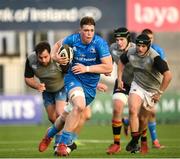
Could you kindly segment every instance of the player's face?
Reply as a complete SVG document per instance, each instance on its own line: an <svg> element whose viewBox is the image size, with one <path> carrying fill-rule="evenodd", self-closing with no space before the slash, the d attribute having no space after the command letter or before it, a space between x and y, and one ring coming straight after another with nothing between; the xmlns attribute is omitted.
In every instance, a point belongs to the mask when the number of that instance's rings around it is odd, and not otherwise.
<svg viewBox="0 0 180 159"><path fill-rule="evenodd" d="M94 36L95 30L95 29L94 25L82 25L84 26L80 29L81 39L84 44L89 44L92 40Z"/></svg>
<svg viewBox="0 0 180 159"><path fill-rule="evenodd" d="M50 55L47 50L45 50L40 54L38 54L38 60L41 65L46 66L49 64L50 60Z"/></svg>
<svg viewBox="0 0 180 159"><path fill-rule="evenodd" d="M148 49L147 45L143 44L137 44L136 46L138 55L140 56L144 56L146 53Z"/></svg>
<svg viewBox="0 0 180 159"><path fill-rule="evenodd" d="M120 50L125 50L127 48L127 44L128 44L127 38L123 37L116 37L116 42L118 45Z"/></svg>

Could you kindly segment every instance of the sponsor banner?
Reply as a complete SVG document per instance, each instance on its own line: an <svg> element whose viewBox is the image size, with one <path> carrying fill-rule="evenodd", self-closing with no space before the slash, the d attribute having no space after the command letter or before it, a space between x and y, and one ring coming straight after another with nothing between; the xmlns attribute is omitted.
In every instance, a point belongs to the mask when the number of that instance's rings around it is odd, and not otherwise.
<svg viewBox="0 0 180 159"><path fill-rule="evenodd" d="M173 32L180 31L180 9L179 0L150 0L146 1L142 0L127 0L126 16L127 20L127 25L128 29L136 32L140 32L145 28L149 28L157 32Z"/></svg>
<svg viewBox="0 0 180 159"><path fill-rule="evenodd" d="M42 112L42 100L40 96L34 96L26 95L24 96L0 96L0 124L32 124L34 123L38 124L42 122L42 117L43 113Z"/></svg>
<svg viewBox="0 0 180 159"><path fill-rule="evenodd" d="M0 30L25 30L29 29L33 30L52 29L73 29L79 27L79 21L82 17L87 16L92 16L97 22L97 28L106 29L112 29L112 28L125 25L124 12L125 14L125 0L113 0L113 4L111 0L96 1L98 0L77 0L79 1L71 0L66 1L62 0L33 0L29 1L25 0L21 0L21 3L19 3L19 0L14 0L10 2L6 0L0 0Z"/></svg>
<svg viewBox="0 0 180 159"><path fill-rule="evenodd" d="M168 92L161 97L161 101L156 105L157 111L157 116L156 114L157 121L165 123L180 122L180 92ZM93 122L98 123L102 123L111 122L112 116L112 96L104 93L100 93L102 94L98 94L95 100L92 105L92 115L93 115L90 121ZM124 116L128 116L128 106L125 106L124 109Z"/></svg>

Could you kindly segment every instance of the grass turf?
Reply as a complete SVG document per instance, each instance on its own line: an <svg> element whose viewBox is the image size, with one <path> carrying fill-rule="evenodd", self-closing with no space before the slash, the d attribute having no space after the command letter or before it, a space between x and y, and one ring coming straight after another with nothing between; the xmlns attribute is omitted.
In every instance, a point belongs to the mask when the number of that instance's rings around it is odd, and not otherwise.
<svg viewBox="0 0 180 159"><path fill-rule="evenodd" d="M122 132L121 136L122 140L121 147L122 145L122 151L115 155L107 155L105 151L106 149L112 142L111 126L110 124L105 126L99 125L88 125L84 127L79 137L78 144L78 149L70 154L69 158L175 158L180 157L180 124L175 125L158 125L157 129L159 138L162 144L166 146L164 149L159 150L151 148L151 142L149 137L148 140L149 148L149 153L146 155L142 155L138 153L134 154L125 151L125 147L128 142L131 138L125 138ZM0 158L58 158L53 155L53 143L47 151L42 153L38 152L38 144L40 140L43 136L48 126L47 125L29 126L17 126L13 125L9 126L0 126Z"/></svg>

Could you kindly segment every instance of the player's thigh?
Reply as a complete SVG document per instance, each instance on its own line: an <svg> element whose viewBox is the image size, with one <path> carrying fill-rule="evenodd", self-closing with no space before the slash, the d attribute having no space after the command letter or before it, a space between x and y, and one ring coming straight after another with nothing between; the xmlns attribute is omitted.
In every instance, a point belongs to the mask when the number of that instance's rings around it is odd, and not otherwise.
<svg viewBox="0 0 180 159"><path fill-rule="evenodd" d="M134 93L130 93L129 96L128 100L129 112L134 113L138 113L142 104L142 100L140 96Z"/></svg>
<svg viewBox="0 0 180 159"><path fill-rule="evenodd" d="M69 91L68 98L70 102L71 104L72 102L73 108L75 107L79 107L78 108L83 110L84 109L85 109L86 104L85 95L83 89L80 87L75 87Z"/></svg>
<svg viewBox="0 0 180 159"><path fill-rule="evenodd" d="M67 101L67 97L66 93L65 88L62 88L62 89L56 92L55 95L55 102L56 112L59 117L60 114L61 116L64 110L65 105L67 104L66 99Z"/></svg>
<svg viewBox="0 0 180 159"><path fill-rule="evenodd" d="M114 119L120 120L118 119L121 118L123 113L124 107L125 106L123 102L120 100L113 100L113 115Z"/></svg>
<svg viewBox="0 0 180 159"><path fill-rule="evenodd" d="M67 102L63 100L57 100L56 103L56 107L55 105L56 112L58 116L63 114L65 106L66 106Z"/></svg>
<svg viewBox="0 0 180 159"><path fill-rule="evenodd" d="M140 108L143 102L144 98L144 93L142 89L134 82L132 82L130 92L129 91L128 104L130 113L138 113L140 110Z"/></svg>

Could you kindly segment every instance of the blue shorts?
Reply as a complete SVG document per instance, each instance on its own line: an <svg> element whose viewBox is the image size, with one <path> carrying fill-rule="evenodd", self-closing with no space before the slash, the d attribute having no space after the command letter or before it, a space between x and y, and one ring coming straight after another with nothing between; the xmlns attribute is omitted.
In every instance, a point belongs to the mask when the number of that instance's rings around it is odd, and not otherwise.
<svg viewBox="0 0 180 159"><path fill-rule="evenodd" d="M65 88L63 87L62 89L56 92L50 92L44 91L42 94L44 106L47 107L47 106L55 104L55 102L59 100L62 101L66 101L67 98Z"/></svg>
<svg viewBox="0 0 180 159"><path fill-rule="evenodd" d="M88 106L94 99L96 94L96 90L95 92L94 89L84 87L80 81L72 75L68 74L66 74L65 79L64 78L66 93L68 94L70 90L74 88L75 87L81 87L83 89L85 96L86 102L86 106ZM89 93L90 91L91 93L91 94Z"/></svg>

